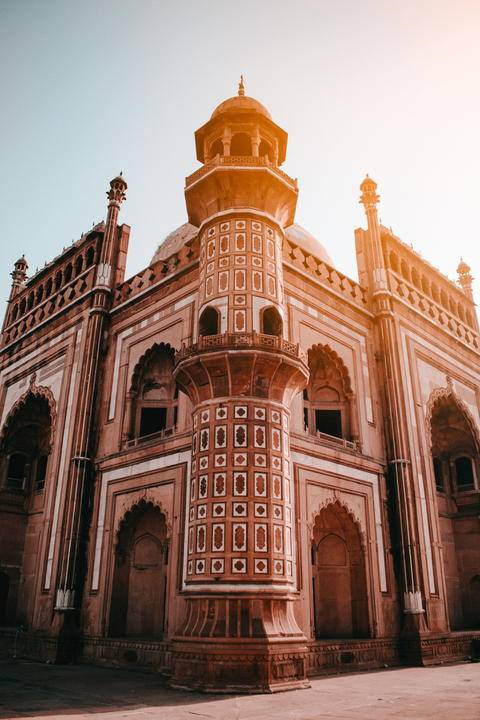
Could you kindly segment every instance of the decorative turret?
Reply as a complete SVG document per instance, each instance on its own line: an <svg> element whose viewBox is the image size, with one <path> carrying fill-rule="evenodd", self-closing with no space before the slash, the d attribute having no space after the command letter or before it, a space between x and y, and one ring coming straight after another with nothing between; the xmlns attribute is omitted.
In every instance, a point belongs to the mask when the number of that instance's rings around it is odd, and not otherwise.
<svg viewBox="0 0 480 720"><path fill-rule="evenodd" d="M473 278L471 274L471 269L469 265L461 258L457 270L458 278L458 282L462 289L469 298L473 301L473 295L472 286Z"/></svg>
<svg viewBox="0 0 480 720"><path fill-rule="evenodd" d="M477 330L479 326L478 322L478 318L475 307L472 284L474 279L471 274L471 267L461 258L457 269L458 279L458 283L473 306L473 319L474 325Z"/></svg>
<svg viewBox="0 0 480 720"><path fill-rule="evenodd" d="M121 173L110 181L110 190L106 193L109 200L109 206L114 205L120 207L121 203L126 199L126 191L128 186L123 176L122 171Z"/></svg>
<svg viewBox="0 0 480 720"><path fill-rule="evenodd" d="M221 103L214 111L209 121L195 132L197 158L204 166L187 178L185 192L189 221L197 226L214 214L235 206L255 208L267 213L286 226L293 223L298 192L296 182L278 168L286 157L287 133L273 122L269 112L260 102L244 94L244 86L242 80L239 87L239 94Z"/></svg>
<svg viewBox="0 0 480 720"><path fill-rule="evenodd" d="M17 260L14 265L14 269L11 274L12 279L12 283L10 296L10 300L22 289L27 279L28 262L23 254L22 257Z"/></svg>
<svg viewBox="0 0 480 720"><path fill-rule="evenodd" d="M367 221L368 229L363 238L363 243L357 238L357 259L361 281L366 284L371 297L375 303L379 301L378 295L384 293L387 289L387 280L385 266L381 244L380 228L378 218L377 207L380 197L377 193L377 183L367 175L359 187L362 193L359 202L364 205Z"/></svg>

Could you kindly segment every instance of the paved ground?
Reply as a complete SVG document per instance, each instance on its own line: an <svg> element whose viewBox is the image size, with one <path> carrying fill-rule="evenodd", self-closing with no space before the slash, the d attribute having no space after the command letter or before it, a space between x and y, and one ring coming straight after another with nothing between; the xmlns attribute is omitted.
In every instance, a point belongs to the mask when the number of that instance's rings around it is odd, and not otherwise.
<svg viewBox="0 0 480 720"><path fill-rule="evenodd" d="M164 688L158 676L129 671L77 666L59 666L11 661L0 663L0 718L64 718L68 720L200 720L204 719L225 720L386 720L393 718L400 720L480 720L480 664L467 664L430 668L406 668L314 679L311 689L272 695L240 696L220 696L174 691Z"/></svg>

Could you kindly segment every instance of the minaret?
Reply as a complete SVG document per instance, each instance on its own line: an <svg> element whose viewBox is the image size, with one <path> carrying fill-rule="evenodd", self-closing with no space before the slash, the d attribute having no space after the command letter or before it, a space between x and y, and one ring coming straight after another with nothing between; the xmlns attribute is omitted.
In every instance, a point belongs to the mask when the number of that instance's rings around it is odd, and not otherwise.
<svg viewBox="0 0 480 720"><path fill-rule="evenodd" d="M3 322L2 331L11 322L11 304L13 300L24 287L27 279L28 262L23 254L14 264L14 269L10 274L12 278L12 281L10 293L8 301L10 308L5 314Z"/></svg>
<svg viewBox="0 0 480 720"><path fill-rule="evenodd" d="M23 254L22 257L17 260L14 265L14 269L11 274L12 279L12 283L10 297L9 299L11 300L22 290L27 279L27 275L28 265L27 260Z"/></svg>
<svg viewBox="0 0 480 720"><path fill-rule="evenodd" d="M473 321L477 332L479 328L478 319L473 293L473 289L472 284L474 279L471 274L471 267L461 258L457 268L458 282L464 293L472 305L473 315Z"/></svg>
<svg viewBox="0 0 480 720"><path fill-rule="evenodd" d="M196 135L197 157L205 165L186 180L185 194L189 220L200 228L199 299L193 341L176 355L176 380L193 402L193 437L191 469L186 491L184 524L186 537L182 589L188 607L185 620L174 639L172 685L192 688L253 691L306 686L306 639L295 621L294 606L297 592L295 494L289 444L291 398L307 385L308 369L304 352L285 338L283 300L282 246L285 226L293 221L298 191L295 182L277 167L285 157L286 133L274 124L266 108L244 94L243 79L237 96L222 103Z"/></svg>
<svg viewBox="0 0 480 720"><path fill-rule="evenodd" d="M107 193L108 201L107 216L97 269L92 302L86 327L81 355L83 359L73 432L72 448L66 493L67 501L64 511L65 524L59 573L55 609L64 621L58 623L63 644L59 645L58 657L66 661L74 655L78 629L77 611L80 606L85 561L83 539L92 471L91 446L99 363L101 362L102 340L111 300L121 248L121 232L117 225L120 207L126 196L127 184L121 174L110 181L110 189Z"/></svg>
<svg viewBox="0 0 480 720"><path fill-rule="evenodd" d="M360 186L362 194L359 202L364 205L368 226L364 241L369 295L376 322L377 344L383 364L385 415L388 419L389 429L387 440L388 450L389 480L393 486L395 496L399 530L399 552L403 578L403 611L404 615L403 630L405 636L417 638L424 629L424 611L422 597L421 561L417 554L418 544L415 539L416 528L421 521L415 515L415 497L408 437L408 422L405 416L403 382L399 354L400 341L397 336L382 249L377 209L379 198L376 192L377 184L367 176Z"/></svg>

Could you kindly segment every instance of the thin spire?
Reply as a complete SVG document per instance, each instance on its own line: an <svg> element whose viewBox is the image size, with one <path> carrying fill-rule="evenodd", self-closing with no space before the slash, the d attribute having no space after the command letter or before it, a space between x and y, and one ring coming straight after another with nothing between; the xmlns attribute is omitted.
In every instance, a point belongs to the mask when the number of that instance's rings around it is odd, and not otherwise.
<svg viewBox="0 0 480 720"><path fill-rule="evenodd" d="M240 77L240 82L238 88L238 95L240 96L244 96L245 94L244 79L242 74Z"/></svg>

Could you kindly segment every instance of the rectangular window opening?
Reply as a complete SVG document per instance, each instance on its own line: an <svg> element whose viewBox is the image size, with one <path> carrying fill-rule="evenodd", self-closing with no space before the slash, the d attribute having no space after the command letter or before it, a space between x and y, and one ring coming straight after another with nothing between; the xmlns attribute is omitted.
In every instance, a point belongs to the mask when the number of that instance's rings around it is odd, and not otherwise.
<svg viewBox="0 0 480 720"><path fill-rule="evenodd" d="M315 409L315 417L316 431L340 438L342 438L342 424L341 411L337 410L321 410Z"/></svg>
<svg viewBox="0 0 480 720"><path fill-rule="evenodd" d="M141 437L153 434L161 431L166 428L167 416L167 407L157 407L153 408L141 408L140 429L139 435Z"/></svg>

